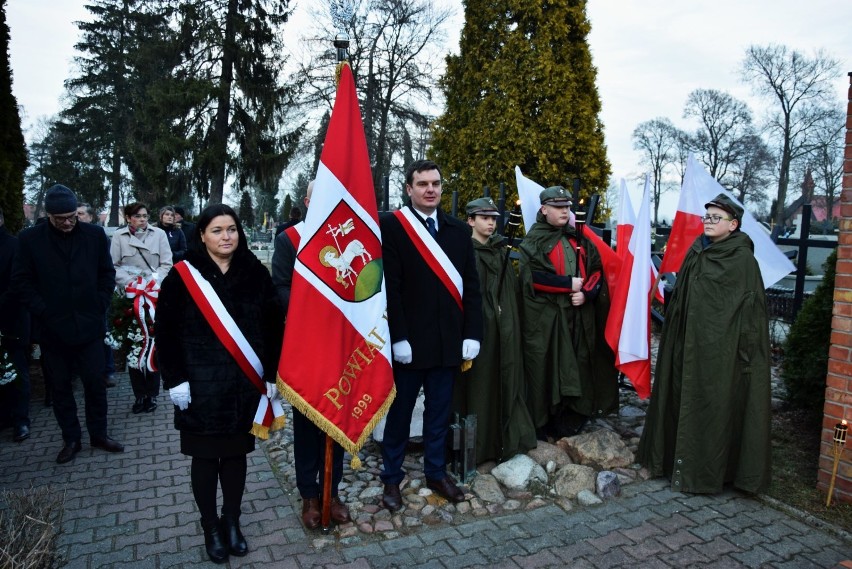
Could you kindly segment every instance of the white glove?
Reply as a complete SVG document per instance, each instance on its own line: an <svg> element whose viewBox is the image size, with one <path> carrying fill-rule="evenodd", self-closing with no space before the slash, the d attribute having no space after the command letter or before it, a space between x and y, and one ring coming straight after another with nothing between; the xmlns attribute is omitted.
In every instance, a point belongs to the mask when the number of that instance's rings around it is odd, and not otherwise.
<svg viewBox="0 0 852 569"><path fill-rule="evenodd" d="M465 339L463 342L462 351L462 355L464 360L471 360L475 358L479 354L480 348L480 342L476 340L470 339Z"/></svg>
<svg viewBox="0 0 852 569"><path fill-rule="evenodd" d="M574 277L572 277L572 291L577 292L578 292L582 289L583 283L584 282L582 278Z"/></svg>
<svg viewBox="0 0 852 569"><path fill-rule="evenodd" d="M412 349L410 344L406 339L393 344L392 347L393 359L402 364L407 364L412 362Z"/></svg>
<svg viewBox="0 0 852 569"><path fill-rule="evenodd" d="M189 383L185 381L173 388L169 389L169 394L173 404L181 410L186 410L191 402L190 389Z"/></svg>
<svg viewBox="0 0 852 569"><path fill-rule="evenodd" d="M267 397L271 400L280 399L281 397L277 387L276 383L266 383L266 393Z"/></svg>

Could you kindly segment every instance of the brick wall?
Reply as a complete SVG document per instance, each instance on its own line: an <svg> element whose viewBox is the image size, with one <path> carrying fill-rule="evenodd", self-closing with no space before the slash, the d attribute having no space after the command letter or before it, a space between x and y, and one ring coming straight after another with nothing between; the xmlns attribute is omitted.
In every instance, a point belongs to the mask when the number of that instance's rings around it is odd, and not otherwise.
<svg viewBox="0 0 852 569"><path fill-rule="evenodd" d="M843 178L841 198L841 215L831 340L829 356L818 479L818 488L827 491L833 466L832 442L835 425L843 419L852 425L852 73L849 73L850 83L847 111ZM852 502L852 437L850 437L845 451L841 457L835 487L834 501Z"/></svg>

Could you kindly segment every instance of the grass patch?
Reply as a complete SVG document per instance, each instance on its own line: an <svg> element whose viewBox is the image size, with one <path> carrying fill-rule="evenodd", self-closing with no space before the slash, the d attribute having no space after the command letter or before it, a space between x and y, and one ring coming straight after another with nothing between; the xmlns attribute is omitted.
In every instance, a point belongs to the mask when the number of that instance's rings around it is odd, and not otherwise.
<svg viewBox="0 0 852 569"><path fill-rule="evenodd" d="M49 487L32 487L19 491L3 490L0 494L0 567L41 569L59 565L61 561L57 552L56 541L60 531L61 520L64 510L64 492L58 492Z"/></svg>
<svg viewBox="0 0 852 569"><path fill-rule="evenodd" d="M821 423L803 411L785 406L772 413L772 482L766 494L775 499L807 513L829 524L834 525L848 532L852 532L852 504L839 502L835 498L829 508L825 506L827 496L824 491L817 490L816 485L820 447ZM848 455L840 459L849 459Z"/></svg>

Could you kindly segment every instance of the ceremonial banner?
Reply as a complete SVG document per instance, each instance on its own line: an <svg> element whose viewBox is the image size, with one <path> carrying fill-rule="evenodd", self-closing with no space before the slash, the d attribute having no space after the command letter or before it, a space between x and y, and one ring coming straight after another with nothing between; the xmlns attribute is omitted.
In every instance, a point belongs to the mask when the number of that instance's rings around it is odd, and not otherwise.
<svg viewBox="0 0 852 569"><path fill-rule="evenodd" d="M650 293L652 285L652 273L647 267L651 264L650 203L650 185L647 177L638 217L635 218L626 185L622 182L621 201L619 209L618 242L618 256L622 262L612 299L606 326L606 339L616 356L616 366L631 382L639 396L644 399L650 395Z"/></svg>
<svg viewBox="0 0 852 569"><path fill-rule="evenodd" d="M677 212L672 226L672 230L659 272L677 272L689 248L697 237L703 233L703 224L700 219L706 212L704 205L719 194L724 193L740 206L743 206L731 193L724 188L690 155L688 159ZM767 230L753 217L749 211L745 209L742 222L742 231L748 234L754 244L754 255L760 267L765 289L769 288L782 278L795 270L795 266L778 248L771 239Z"/></svg>
<svg viewBox="0 0 852 569"><path fill-rule="evenodd" d="M353 456L353 466L358 467L357 453L377 423L386 413L395 395L391 361L391 348L386 309L386 297L377 209L369 159L353 76L348 64L341 68L339 84L308 211L298 245L277 385L284 397Z"/></svg>

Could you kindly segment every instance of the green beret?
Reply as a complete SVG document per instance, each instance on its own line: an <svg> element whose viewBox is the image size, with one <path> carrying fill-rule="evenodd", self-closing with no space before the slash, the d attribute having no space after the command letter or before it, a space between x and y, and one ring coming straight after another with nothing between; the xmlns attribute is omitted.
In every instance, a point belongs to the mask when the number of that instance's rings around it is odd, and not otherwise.
<svg viewBox="0 0 852 569"><path fill-rule="evenodd" d="M548 205L558 207L572 206L572 201L569 194L563 186L552 186L542 191L539 196L541 205Z"/></svg>
<svg viewBox="0 0 852 569"><path fill-rule="evenodd" d="M727 212L742 224L742 219L744 211L743 207L738 204L724 193L720 193L712 200L704 205L705 209L711 206L714 206Z"/></svg>
<svg viewBox="0 0 852 569"><path fill-rule="evenodd" d="M468 202L466 206L466 213L468 217L476 215L492 216L499 217L499 212L497 206L491 198L487 197L484 197Z"/></svg>

